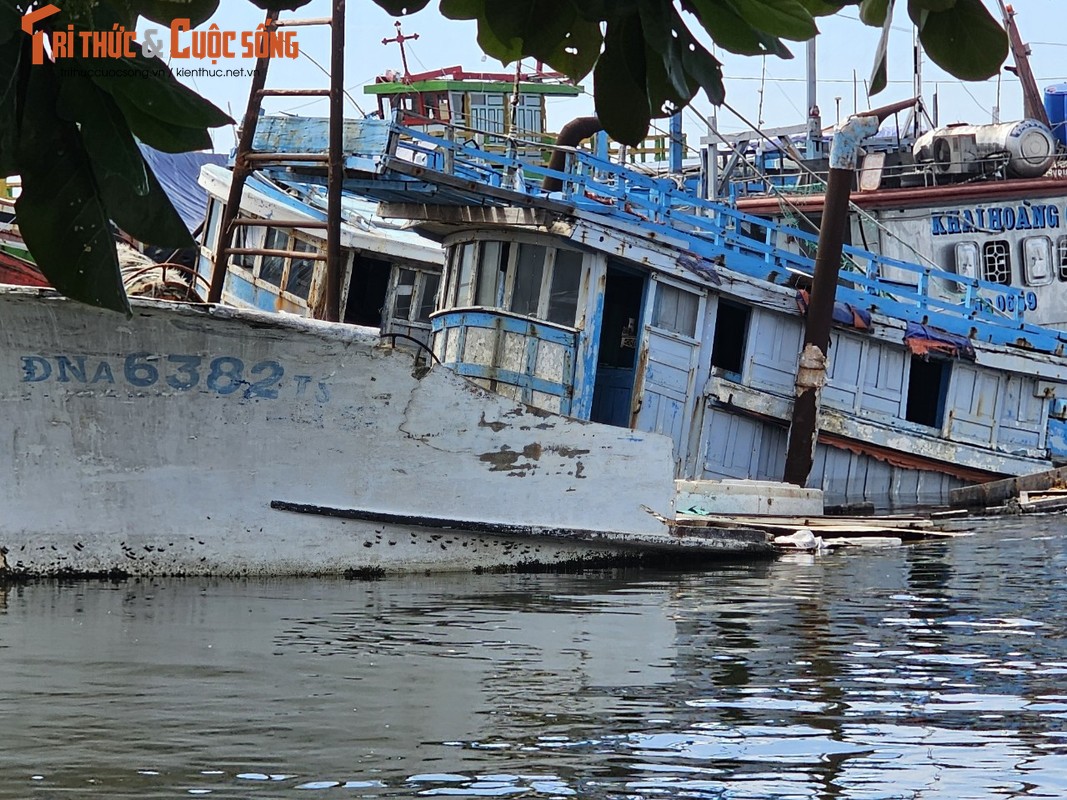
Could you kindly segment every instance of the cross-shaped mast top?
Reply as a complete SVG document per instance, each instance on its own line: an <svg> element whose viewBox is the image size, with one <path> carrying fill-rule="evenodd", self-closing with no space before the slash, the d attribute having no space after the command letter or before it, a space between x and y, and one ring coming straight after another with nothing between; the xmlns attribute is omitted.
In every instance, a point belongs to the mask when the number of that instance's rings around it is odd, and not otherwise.
<svg viewBox="0 0 1067 800"><path fill-rule="evenodd" d="M394 23L397 30L397 36L390 38L382 38L382 45L394 42L398 43L400 48L404 78L406 79L410 77L410 73L406 58L406 52L404 46L404 42L408 40L416 40L420 37L418 33L407 35L403 34L401 30L401 23L399 20Z"/></svg>

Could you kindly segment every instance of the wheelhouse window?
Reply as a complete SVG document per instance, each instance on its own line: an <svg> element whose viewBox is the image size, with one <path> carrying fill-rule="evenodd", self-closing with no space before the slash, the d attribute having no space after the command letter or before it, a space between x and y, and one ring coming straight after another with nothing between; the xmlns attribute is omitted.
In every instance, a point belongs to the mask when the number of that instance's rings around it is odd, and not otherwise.
<svg viewBox="0 0 1067 800"><path fill-rule="evenodd" d="M285 284L286 291L306 300L309 294L314 270L315 261L310 259L292 258ZM300 239L294 239L292 249L299 252L311 253L315 251L314 245Z"/></svg>
<svg viewBox="0 0 1067 800"><path fill-rule="evenodd" d="M487 307L498 307L502 305L504 295L510 248L509 243L493 242L483 242L480 246L481 252L478 272L475 305Z"/></svg>
<svg viewBox="0 0 1067 800"><path fill-rule="evenodd" d="M1022 243L1024 276L1026 284L1032 286L1042 286L1051 283L1053 279L1051 240L1045 236L1026 237Z"/></svg>
<svg viewBox="0 0 1067 800"><path fill-rule="evenodd" d="M278 255L262 255L258 278L280 288L281 287L285 264L285 257ZM284 232L278 229L267 227L265 235L265 250L289 250L289 236Z"/></svg>
<svg viewBox="0 0 1067 800"><path fill-rule="evenodd" d="M531 242L474 241L456 245L450 250L447 309L474 306L504 310L570 327L575 326L582 276L582 256L580 252L554 248Z"/></svg>
<svg viewBox="0 0 1067 800"><path fill-rule="evenodd" d="M517 267L511 301L511 310L518 314L533 316L537 315L545 267L546 250L543 246L523 243L518 245Z"/></svg>
<svg viewBox="0 0 1067 800"><path fill-rule="evenodd" d="M217 240L222 211L222 203L214 199L210 199L209 204L202 242L205 247L213 252L217 249Z"/></svg>
<svg viewBox="0 0 1067 800"><path fill-rule="evenodd" d="M579 252L556 249L549 292L547 318L550 322L570 326L574 326L582 272L582 256Z"/></svg>
<svg viewBox="0 0 1067 800"><path fill-rule="evenodd" d="M392 314L392 319L410 323L420 323L425 327L429 327L429 318L435 309L438 289L440 284L440 278L438 274L407 267L398 267L396 273Z"/></svg>
<svg viewBox="0 0 1067 800"><path fill-rule="evenodd" d="M254 249L263 247L264 229L260 227L239 226L234 230L233 247L237 249ZM236 253L230 256L230 264L252 272L255 267L256 256L251 254L242 254Z"/></svg>
<svg viewBox="0 0 1067 800"><path fill-rule="evenodd" d="M984 243L982 250L983 277L985 281L1007 285L1011 284L1010 244L1005 240L995 240Z"/></svg>
<svg viewBox="0 0 1067 800"><path fill-rule="evenodd" d="M263 282L306 301L310 295L317 259L310 256L318 252L318 247L310 241L275 228L258 226L240 226L235 230L234 247L242 249L260 249L309 253L308 258L270 254L233 254L230 258L231 265L244 269Z"/></svg>
<svg viewBox="0 0 1067 800"><path fill-rule="evenodd" d="M476 264L479 246L475 243L469 243L455 248L452 253L455 272L457 276L455 283L455 291L452 296L452 306L463 307L471 305L473 301L471 294L474 281Z"/></svg>
<svg viewBox="0 0 1067 800"><path fill-rule="evenodd" d="M441 279L439 274L423 273L423 284L420 296L420 301L418 307L418 313L415 319L421 322L429 322L429 318L436 308L436 303Z"/></svg>

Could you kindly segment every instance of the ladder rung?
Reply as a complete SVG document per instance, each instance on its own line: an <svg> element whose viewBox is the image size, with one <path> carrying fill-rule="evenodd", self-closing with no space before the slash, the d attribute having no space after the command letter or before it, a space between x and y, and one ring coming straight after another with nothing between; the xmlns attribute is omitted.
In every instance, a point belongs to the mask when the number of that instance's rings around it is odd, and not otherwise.
<svg viewBox="0 0 1067 800"><path fill-rule="evenodd" d="M231 255L262 255L267 256L290 257L305 260L325 261L327 258L326 254L314 252L250 248L230 248L226 252Z"/></svg>
<svg viewBox="0 0 1067 800"><path fill-rule="evenodd" d="M236 218L233 223L234 225L254 227L300 228L315 229L327 229L328 223L324 221L310 220L298 220L247 218Z"/></svg>
<svg viewBox="0 0 1067 800"><path fill-rule="evenodd" d="M275 21L275 26L280 27L292 27L311 26L324 25L328 26L332 24L332 19L325 17L321 18L315 18L284 20L279 19Z"/></svg>
<svg viewBox="0 0 1067 800"><path fill-rule="evenodd" d="M329 155L323 154L301 153L248 153L243 157L247 160L253 162L276 162L299 161L322 163L327 163L329 159Z"/></svg>
<svg viewBox="0 0 1067 800"><path fill-rule="evenodd" d="M261 89L258 93L261 97L272 96L286 97L289 96L313 96L328 97L330 93L330 89L292 89L281 88L277 89Z"/></svg>

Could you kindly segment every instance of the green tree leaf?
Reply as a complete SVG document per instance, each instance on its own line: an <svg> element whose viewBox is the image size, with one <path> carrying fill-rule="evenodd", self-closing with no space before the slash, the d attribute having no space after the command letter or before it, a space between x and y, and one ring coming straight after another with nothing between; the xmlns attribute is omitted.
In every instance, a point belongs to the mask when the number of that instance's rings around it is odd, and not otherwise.
<svg viewBox="0 0 1067 800"><path fill-rule="evenodd" d="M875 95L884 90L887 84L887 64L888 44L891 30L892 16L892 6L891 3L881 25L882 29L878 44L876 48L868 90L870 95Z"/></svg>
<svg viewBox="0 0 1067 800"><path fill-rule="evenodd" d="M21 15L16 7L8 0L0 0L0 45L4 45L13 37L20 32L21 24Z"/></svg>
<svg viewBox="0 0 1067 800"><path fill-rule="evenodd" d="M866 25L874 27L882 27L885 23L887 18L891 18L893 0L861 0L860 5L860 18Z"/></svg>
<svg viewBox="0 0 1067 800"><path fill-rule="evenodd" d="M90 163L75 125L58 117L55 111L58 90L53 65L46 63L34 67L30 72L26 106L23 114L18 160L23 189L15 204L20 230L39 267L51 284L67 297L93 305L130 314L107 215L98 194Z"/></svg>
<svg viewBox="0 0 1067 800"><path fill-rule="evenodd" d="M800 41L807 40L817 34L818 30L811 15L799 0L733 0L739 15L755 28L773 36Z"/></svg>
<svg viewBox="0 0 1067 800"><path fill-rule="evenodd" d="M484 15L485 0L441 0L439 8L442 15L449 19L462 20L466 20L477 19Z"/></svg>
<svg viewBox="0 0 1067 800"><path fill-rule="evenodd" d="M428 4L429 0L374 0L377 4L390 14L394 16L404 16L416 13L421 10ZM251 0L263 8L268 7L260 4L267 0Z"/></svg>
<svg viewBox="0 0 1067 800"><path fill-rule="evenodd" d="M956 5L957 0L908 0L909 12L914 19L917 12L924 10L938 12L949 10Z"/></svg>
<svg viewBox="0 0 1067 800"><path fill-rule="evenodd" d="M683 0L683 7L695 15L702 26L718 45L731 52L741 55L765 55L772 52L766 40L757 30L735 11L731 5L723 0Z"/></svg>
<svg viewBox="0 0 1067 800"><path fill-rule="evenodd" d="M858 4L858 0L848 0L844 2L829 0L800 0L801 3L812 16L827 16L837 13L843 8L848 5Z"/></svg>
<svg viewBox="0 0 1067 800"><path fill-rule="evenodd" d="M697 83L688 75L678 34L684 26L672 4L651 0L644 0L639 7L639 20L647 48L646 56L647 84L651 111L654 116L659 114L668 115L675 113L694 96Z"/></svg>
<svg viewBox="0 0 1067 800"><path fill-rule="evenodd" d="M100 90L89 79L64 77L60 81L58 108L60 116L78 124L106 212L122 230L139 240L174 248L193 247L195 243L182 220L146 163L120 111L112 98Z"/></svg>
<svg viewBox="0 0 1067 800"><path fill-rule="evenodd" d="M605 47L594 68L594 98L597 115L610 135L622 144L637 145L647 136L651 114L647 92L644 41L636 15L607 24Z"/></svg>
<svg viewBox="0 0 1067 800"><path fill-rule="evenodd" d="M145 115L160 121L181 127L202 129L230 124L234 122L226 113L179 82L159 57L145 57L141 51L141 47L138 43L134 48L137 54L133 59L125 57L117 59L75 58L76 66L92 77L93 82L117 99L125 114L126 107L133 106Z"/></svg>
<svg viewBox="0 0 1067 800"><path fill-rule="evenodd" d="M1008 53L1008 44L1004 30L988 11L980 0L957 0L953 6L943 11L928 11L919 32L920 43L933 62L953 75L964 80L983 80L997 74Z"/></svg>
<svg viewBox="0 0 1067 800"><path fill-rule="evenodd" d="M631 16L637 12L638 6L642 0L573 0L579 14L586 20L611 22Z"/></svg>
<svg viewBox="0 0 1067 800"><path fill-rule="evenodd" d="M21 82L25 77L25 72L21 68L22 60L29 57L28 49L30 41L28 36L23 43L17 42L0 45L0 116L7 124L0 123L0 179L17 172L16 157L18 140L18 122L21 112Z"/></svg>
<svg viewBox="0 0 1067 800"><path fill-rule="evenodd" d="M266 11L277 12L288 10L295 10L308 4L311 0L249 0L256 6ZM425 5L426 0L423 0L422 5Z"/></svg>

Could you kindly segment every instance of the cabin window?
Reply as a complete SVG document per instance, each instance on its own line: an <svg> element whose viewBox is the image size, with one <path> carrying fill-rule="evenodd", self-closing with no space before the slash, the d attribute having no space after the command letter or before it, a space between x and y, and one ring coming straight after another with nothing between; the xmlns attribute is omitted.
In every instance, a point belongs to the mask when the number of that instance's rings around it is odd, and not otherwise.
<svg viewBox="0 0 1067 800"><path fill-rule="evenodd" d="M1026 283L1031 286L1042 286L1051 283L1053 279L1051 241L1047 236L1036 236L1023 239L1023 259L1024 275Z"/></svg>
<svg viewBox="0 0 1067 800"><path fill-rule="evenodd" d="M508 243L486 241L481 244L481 257L477 272L477 281L475 305L486 307L502 307L510 247Z"/></svg>
<svg viewBox="0 0 1067 800"><path fill-rule="evenodd" d="M1061 236L1057 239L1056 248L1056 260L1058 272L1058 276L1061 281L1067 281L1067 236Z"/></svg>
<svg viewBox="0 0 1067 800"><path fill-rule="evenodd" d="M550 288L547 316L548 321L567 326L574 326L581 280L582 253L566 250L556 250Z"/></svg>
<svg viewBox="0 0 1067 800"><path fill-rule="evenodd" d="M425 322L429 322L429 318L436 308L436 299L440 282L440 276L437 274L423 274L424 280L421 295L417 321Z"/></svg>
<svg viewBox="0 0 1067 800"><path fill-rule="evenodd" d="M307 301L310 290L316 262L313 260L293 257L286 280L285 291L297 296ZM300 252L314 253L317 249L313 245L300 239L295 239L293 243L293 250Z"/></svg>
<svg viewBox="0 0 1067 800"><path fill-rule="evenodd" d="M928 361L917 355L912 355L905 418L909 421L919 424L937 428L941 427L943 422L951 363L947 361L932 359Z"/></svg>
<svg viewBox="0 0 1067 800"><path fill-rule="evenodd" d="M983 266L983 278L988 282L1011 285L1010 249L1007 240L994 240L985 243L982 250Z"/></svg>
<svg viewBox="0 0 1067 800"><path fill-rule="evenodd" d="M284 269L285 256L276 255L264 255L262 257L259 274L259 278L280 288ZM289 236L283 231L268 227L265 236L265 249L272 250L289 250Z"/></svg>
<svg viewBox="0 0 1067 800"><path fill-rule="evenodd" d="M204 233L203 243L206 248L214 252L217 246L217 239L221 217L222 209L222 204L213 199L209 201L209 206L207 214L207 222Z"/></svg>
<svg viewBox="0 0 1067 800"><path fill-rule="evenodd" d="M973 279L978 279L978 245L974 242L962 242L956 244L954 248L955 262L955 272L962 277Z"/></svg>
<svg viewBox="0 0 1067 800"><path fill-rule="evenodd" d="M544 246L523 243L518 246L515 280L511 301L511 310L518 314L533 316L537 315L538 311L547 250Z"/></svg>
<svg viewBox="0 0 1067 800"><path fill-rule="evenodd" d="M454 246L450 249L447 288L449 293L439 307L447 309L475 306L509 311L522 316L533 317L572 327L575 323L582 279L583 255L577 251L557 249L530 242L513 243L484 240Z"/></svg>
<svg viewBox="0 0 1067 800"><path fill-rule="evenodd" d="M716 316L711 362L712 367L740 376L743 369L745 348L751 313L750 307L720 299Z"/></svg>
<svg viewBox="0 0 1067 800"><path fill-rule="evenodd" d="M232 246L236 249L249 249L258 247L256 229L245 226L237 226L234 232ZM249 254L233 254L230 258L231 265L241 267L250 271L254 270L256 256ZM257 232L262 236L262 229Z"/></svg>
<svg viewBox="0 0 1067 800"><path fill-rule="evenodd" d="M415 282L416 274L414 270L401 268L399 272L393 313L395 317L406 320L410 319L410 314L415 288Z"/></svg>
<svg viewBox="0 0 1067 800"><path fill-rule="evenodd" d="M504 95L489 93L470 93L470 126L478 131L489 133L503 133L505 129L505 120Z"/></svg>
<svg viewBox="0 0 1067 800"><path fill-rule="evenodd" d="M521 94L519 98L519 103L515 110L516 122L518 129L517 134L521 137L528 137L542 132L542 108L540 95Z"/></svg>
<svg viewBox="0 0 1067 800"><path fill-rule="evenodd" d="M396 282L393 292L391 319L410 323L422 323L428 325L430 316L436 308L436 296L440 282L440 276L434 273L398 266L396 272Z"/></svg>
<svg viewBox="0 0 1067 800"><path fill-rule="evenodd" d="M652 325L657 328L673 332L689 338L695 338L699 300L698 295L675 287L660 283L657 289L653 308Z"/></svg>
<svg viewBox="0 0 1067 800"><path fill-rule="evenodd" d="M457 294L453 299L453 306L464 307L472 303L471 296L475 272L475 261L478 245L473 243L463 245L454 250L458 264L458 275L456 279L457 289Z"/></svg>

